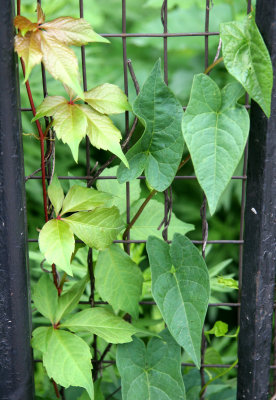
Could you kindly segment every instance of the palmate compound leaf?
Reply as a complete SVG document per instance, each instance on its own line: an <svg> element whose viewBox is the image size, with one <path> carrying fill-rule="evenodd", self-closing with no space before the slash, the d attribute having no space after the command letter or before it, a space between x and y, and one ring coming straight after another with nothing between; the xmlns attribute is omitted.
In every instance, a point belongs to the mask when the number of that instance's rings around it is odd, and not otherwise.
<svg viewBox="0 0 276 400"><path fill-rule="evenodd" d="M125 226L117 208L115 206L110 208L96 208L95 210L86 212L78 212L73 214L69 217L63 219L71 228L75 235L90 247L101 250L109 246Z"/></svg>
<svg viewBox="0 0 276 400"><path fill-rule="evenodd" d="M210 291L208 271L204 260L197 249L187 237L175 233L171 246L156 237L149 237L147 243L147 249L152 276L152 294L165 321L170 332L178 344L182 346L194 362L199 369L200 363L200 352L202 329L207 309Z"/></svg>
<svg viewBox="0 0 276 400"><path fill-rule="evenodd" d="M61 327L66 328L73 332L88 332L96 335L102 338L108 343L126 343L132 341L132 335L139 331L139 330L121 318L113 314L109 311L101 307L96 307L94 308L90 308L79 312L67 318L60 326Z"/></svg>
<svg viewBox="0 0 276 400"><path fill-rule="evenodd" d="M116 155L128 166L128 163L120 145L121 134L108 116L101 114L94 110L90 106L83 104L72 104L64 98L60 96L47 96L38 108L36 115L32 121L34 121L45 116L53 116L53 125L56 132L57 138L68 144L72 152L74 158L77 163L78 159L78 150L80 141L87 135L92 145L99 149L108 150ZM125 104L121 107L125 109Z"/></svg>
<svg viewBox="0 0 276 400"><path fill-rule="evenodd" d="M132 343L119 345L117 349L116 363L122 379L122 400L186 400L184 385L181 372L181 349L171 336L167 329L160 334L160 338L155 337L151 338L147 346L141 339L134 338Z"/></svg>
<svg viewBox="0 0 276 400"><path fill-rule="evenodd" d="M56 175L54 175L51 183L48 188L48 195L51 202L54 208L57 217L59 214L60 210L61 210L64 198L64 194L63 189Z"/></svg>
<svg viewBox="0 0 276 400"><path fill-rule="evenodd" d="M267 116L270 117L271 99L271 95L273 83L273 73L271 59L268 51L256 24L252 14L245 17L244 21L234 21L220 24L220 34L222 42L222 49L224 62L228 72L238 80L249 94L261 107Z"/></svg>
<svg viewBox="0 0 276 400"><path fill-rule="evenodd" d="M66 388L72 386L82 387L86 389L89 395L91 400L95 399L94 398L93 384L91 372L92 366L90 349L87 343L79 337L69 332L57 329L52 329L51 334L47 336L47 345L46 350L43 354L43 364L46 369L48 376L54 380L58 384Z"/></svg>
<svg viewBox="0 0 276 400"><path fill-rule="evenodd" d="M56 264L60 269L64 270L67 274L72 276L72 269L70 263L72 254L74 250L75 246L74 236L72 231L69 225L63 221L56 219L52 219L45 224L40 232L39 237L39 244L40 250L46 259L50 264Z"/></svg>
<svg viewBox="0 0 276 400"><path fill-rule="evenodd" d="M44 316L50 320L53 325L55 322L55 317L56 311L58 307L58 293L56 288L53 282L50 278L48 274L43 274L39 280L34 287L32 298L35 308Z"/></svg>
<svg viewBox="0 0 276 400"><path fill-rule="evenodd" d="M209 77L203 74L199 74L194 77L189 103L186 111L184 115L182 125L184 138L190 152L196 175L199 182L206 195L211 215L215 212L217 205L222 194L230 180L242 156L249 132L249 117L245 108L237 103L238 100L244 92L240 84L236 82L228 84L221 91L215 82Z"/></svg>
<svg viewBox="0 0 276 400"><path fill-rule="evenodd" d="M164 82L161 75L160 59L155 65L151 73L146 81L133 105L133 111L145 127L145 130L142 136L134 146L130 149L126 155L130 168L128 169L121 163L118 170L118 179L120 183L133 180L139 176L145 169L145 174L150 186L158 191L164 191L171 183L176 173L182 156L184 144L183 137L181 131L181 122L183 111L181 105L174 95Z"/></svg>
<svg viewBox="0 0 276 400"><path fill-rule="evenodd" d="M130 314L133 318L138 319L139 309L139 304L138 304L142 291L143 276L141 271L135 262L117 245L113 244L105 250L100 252L98 255L95 271L96 288L101 298L111 304L115 311L122 310Z"/></svg>

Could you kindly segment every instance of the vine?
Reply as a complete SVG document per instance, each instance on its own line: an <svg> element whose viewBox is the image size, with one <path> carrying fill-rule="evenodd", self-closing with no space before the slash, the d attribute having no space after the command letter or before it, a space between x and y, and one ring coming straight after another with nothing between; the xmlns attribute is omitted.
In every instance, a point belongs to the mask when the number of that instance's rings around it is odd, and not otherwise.
<svg viewBox="0 0 276 400"><path fill-rule="evenodd" d="M80 399L101 399L99 372L105 362L110 366L115 360L121 378L123 399L160 399L161 392L169 399L185 399L185 389L181 372L182 348L186 358L200 368L202 360L201 348L202 334L213 278L227 264L208 270L204 258L185 234L193 229L192 225L178 220L170 208L168 221L162 220L163 206L154 197L168 189L179 170L191 159L199 183L205 195L211 216L215 213L218 203L242 156L248 137L250 120L246 108L239 102L245 92L260 105L268 118L270 114L272 82L272 67L268 51L255 22L253 12L242 21L222 23L220 27L220 41L214 62L201 74L194 76L189 102L185 112L175 95L165 83L161 75L161 61L157 61L141 89L129 59L128 66L138 96L131 107L121 88L108 83L83 91L79 82L78 60L70 46L82 46L93 42L108 43L106 39L97 34L83 18L61 17L47 23L41 5L37 3L37 19L35 23L20 15L20 0L14 24L18 31L15 40L15 50L21 59L24 79L40 142L41 156L41 170L45 222L39 233L39 247L45 262L51 265L53 281L48 273L43 273L35 286L32 298L35 308L47 321L47 326L38 326L32 333L32 348L40 354L48 376L53 381L56 397L60 398L59 385L64 388L75 386L86 389ZM46 164L48 159L43 146L52 129L58 139L68 145L76 163L80 143L86 136L94 147L114 153L98 170L96 163L87 186L72 185L66 195L54 171L47 190L46 183ZM41 62L49 73L64 84L67 96L47 96L36 110L28 80L33 68ZM155 335L139 322L140 299L146 295L154 299L167 328ZM89 273L82 274L72 285L69 280L74 274L74 261L85 247L89 248L89 272L93 279L89 301L81 301L87 291ZM143 272L139 266L143 256L143 246L133 248L130 255L119 245L113 243L120 234L122 238L119 242L126 244L129 234L137 239L147 237L146 248L150 267ZM132 111L135 117L133 125L123 143L121 133L108 116ZM208 74L222 61L234 80L221 89ZM121 183L130 182L132 197L132 213L129 224L125 225L124 193ZM228 326L218 321L205 335L227 336ZM145 131L132 147L124 154L139 120ZM138 177L144 172L150 193L142 197ZM117 173L117 180L108 185L97 177ZM198 395L203 396L206 388L224 374L217 374L209 379ZM219 283L236 289L235 280L222 277ZM98 358L96 336L105 344ZM45 117L51 117L44 132L39 120ZM105 358L113 349L112 344L118 345L112 361ZM119 167L108 168L117 157L121 160ZM95 335L92 345L95 354L90 354L91 335ZM188 147L189 155L183 159L184 146ZM166 232L170 222L169 234L162 235L161 226ZM96 264L92 260L92 248L96 255ZM139 337L151 337L147 344ZM228 372L237 364L237 360L224 372ZM93 307L80 306L90 302ZM203 255L207 245L204 238ZM97 189L91 188L95 181Z"/></svg>

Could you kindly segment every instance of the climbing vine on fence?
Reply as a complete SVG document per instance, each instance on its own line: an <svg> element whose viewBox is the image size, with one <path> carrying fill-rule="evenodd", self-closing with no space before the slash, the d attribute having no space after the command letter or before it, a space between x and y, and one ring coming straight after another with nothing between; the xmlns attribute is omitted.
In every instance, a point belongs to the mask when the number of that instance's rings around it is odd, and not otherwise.
<svg viewBox="0 0 276 400"><path fill-rule="evenodd" d="M45 221L39 232L39 248L45 261L52 266L53 278L44 271L35 286L32 298L35 307L48 323L33 330L32 346L38 353L59 397L58 387L78 386L86 389L80 399L94 399L94 388L91 371L93 366L98 370L111 348L111 344L117 344L116 362L121 379L123 400L170 399L185 399L185 390L181 372L181 348L199 369L201 362L201 339L213 278L227 263L208 271L204 258L185 234L195 227L180 220L172 213L170 217L171 227L167 236L162 234L163 206L153 197L169 188L176 174L191 158L198 181L205 194L211 215L215 213L218 203L242 156L249 134L249 115L241 100L246 92L255 100L269 118L272 83L272 66L268 52L255 22L253 12L239 22L221 23L222 58L218 56L205 72L194 77L188 106L185 113L177 98L164 82L161 73L161 61L157 60L132 106L120 87L107 83L83 92L80 83L77 57L70 46L80 46L94 42L109 43L106 39L97 34L85 20L65 17L46 22L41 6L37 3L37 21L33 22L18 14L14 22L18 32L15 38L15 50L21 58L27 88L40 137L42 153L41 170L45 178L44 143L49 131L70 147L74 160L78 163L78 150L81 141L87 136L93 147L111 152L121 160L119 167L107 168L110 163L96 171L88 186L72 185L66 195L54 171L47 189L47 204L45 179L43 181ZM35 111L28 79L33 68L41 62L52 76L63 83L67 96L47 96ZM154 335L139 322L140 298L147 292L155 300L167 328ZM74 260L86 246L95 251L97 261L90 269L72 284L71 278L74 274ZM135 246L129 255L119 244L112 243L119 237L126 238L128 233L136 239L147 238L146 248L151 269L141 271L139 264L142 259L143 246ZM131 110L135 116L134 125L124 143L120 143L122 135L109 116ZM221 89L209 74L221 60L235 80ZM101 305L79 306L92 272L94 289L98 294ZM129 225L125 225L125 212L123 204L125 182L130 182L132 212ZM98 349L94 346L91 354L91 338L94 334L107 343L99 361L90 363ZM144 126L144 133L127 152L123 152L138 121ZM222 336L227 335L227 326L218 320L213 329L204 333ZM138 178L144 171L150 194L143 198ZM98 175L117 174L117 182L98 181L95 188L91 187ZM96 399L101 399L100 383L94 373ZM43 132L39 120L45 117L48 124ZM185 145L190 155L182 160ZM151 336L147 344L140 338ZM226 279L224 285L234 284Z"/></svg>

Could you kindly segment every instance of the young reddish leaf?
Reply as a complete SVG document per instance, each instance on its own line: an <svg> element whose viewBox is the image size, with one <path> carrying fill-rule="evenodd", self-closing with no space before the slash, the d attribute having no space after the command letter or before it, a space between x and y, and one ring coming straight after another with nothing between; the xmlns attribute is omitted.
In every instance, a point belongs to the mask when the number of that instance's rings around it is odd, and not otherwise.
<svg viewBox="0 0 276 400"><path fill-rule="evenodd" d="M54 78L59 80L73 89L77 93L80 98L83 98L83 92L80 85L79 80L79 76L78 63L77 58L74 52L63 43L59 41L52 36L46 31L40 31L41 39L41 47L43 55L42 60L45 66L45 67Z"/></svg>
<svg viewBox="0 0 276 400"><path fill-rule="evenodd" d="M45 14L44 14L40 4L38 2L37 5L37 23L39 24L43 24L45 21Z"/></svg>
<svg viewBox="0 0 276 400"><path fill-rule="evenodd" d="M86 105L80 105L81 109L87 118L88 124L86 133L88 136L92 145L99 149L108 150L110 151L120 158L128 168L128 163L119 143L121 138L121 133L115 126L109 117L102 115L95 111L90 107Z"/></svg>
<svg viewBox="0 0 276 400"><path fill-rule="evenodd" d="M64 103L59 106L54 114L53 126L54 126L56 132L57 138L68 144L72 152L75 161L78 162L78 152L79 144L82 139L85 135L87 124L87 120L84 114L80 109L78 105L73 105L68 103Z"/></svg>
<svg viewBox="0 0 276 400"><path fill-rule="evenodd" d="M53 39L61 42L67 45L73 45L80 46L86 44L90 42L102 42L109 43L109 41L96 33L92 28L88 22L83 19L78 19L70 17L61 17L51 21L43 24L42 28L46 30L48 34Z"/></svg>
<svg viewBox="0 0 276 400"><path fill-rule="evenodd" d="M15 50L18 54L23 60L25 64L25 81L27 80L33 67L41 62L42 58L41 44L40 35L38 31L36 32L28 32L24 37L20 34L15 36Z"/></svg>
<svg viewBox="0 0 276 400"><path fill-rule="evenodd" d="M105 83L96 87L89 91L84 93L85 101L92 107L99 112L103 114L116 114L121 113L125 111L131 111L131 107L125 94L118 86L109 83Z"/></svg>
<svg viewBox="0 0 276 400"><path fill-rule="evenodd" d="M67 100L64 97L60 96L47 96L39 106L37 109L36 114L32 121L33 122L36 120L45 116L54 116L55 113L59 111L59 106L68 104Z"/></svg>
<svg viewBox="0 0 276 400"><path fill-rule="evenodd" d="M36 23L31 22L30 20L22 16L16 16L14 20L14 25L16 28L20 30L21 35L24 37L27 32L30 31L34 31L38 30L38 24Z"/></svg>

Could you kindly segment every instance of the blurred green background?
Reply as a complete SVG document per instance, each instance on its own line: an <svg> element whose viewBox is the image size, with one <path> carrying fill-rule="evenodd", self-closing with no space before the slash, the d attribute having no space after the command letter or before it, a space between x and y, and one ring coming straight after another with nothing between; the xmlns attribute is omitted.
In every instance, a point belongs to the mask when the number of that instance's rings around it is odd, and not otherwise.
<svg viewBox="0 0 276 400"><path fill-rule="evenodd" d="M193 77L197 73L204 72L204 37L168 38L168 63L169 87L173 90L183 106L187 105ZM88 89L106 82L116 84L123 89L122 38L110 38L110 44L92 44L86 46L86 58ZM221 200L216 213L212 218L208 213L209 239L239 239L240 221L240 209L242 180L235 180L230 183ZM178 181L173 182L173 212L183 221L194 224L196 229L187 236L192 239L202 240L200 210L204 194L195 180ZM168 29L169 33L186 32L204 32L206 0L168 0ZM160 16L162 0L127 0L127 33L162 33L163 29ZM138 81L141 86L158 58L163 59L163 38L127 38L127 57L130 58ZM122 29L121 0L85 0L84 5L84 17L92 26L97 33L120 33ZM207 264L210 269L223 262L217 269L217 274L238 279L238 267L239 245L218 245L207 246ZM26 184L29 238L37 238L44 221L41 180L29 180ZM210 31L218 31L220 22L243 19L246 14L247 0L212 0L210 12ZM40 145L38 140L28 133L37 133L35 124L31 124L32 112L22 112L22 124L26 175L30 174L40 166ZM85 142L80 145L79 163L75 164L68 146L57 141L55 170L58 175L85 175ZM48 21L60 16L79 17L79 2L75 0L61 0L49 1L43 0L42 7ZM212 344L221 362L232 363L236 357L236 339L221 338L213 340ZM212 326L217 319L227 322L230 330L235 331L237 324L237 309L212 308L208 311L207 328ZM41 70L37 65L31 74L30 83L36 107L43 101ZM237 301L238 291L218 284L214 281L217 290L211 294L217 301ZM37 279L39 267L42 257L36 244L30 244L31 255L30 259L31 275L33 279ZM211 72L211 76L221 88L232 79L225 70L222 62ZM63 85L47 74L48 95L66 95ZM22 0L21 14L35 21L35 0ZM95 164L96 160L102 163L109 157L108 153L91 148L91 167ZM213 60L217 51L219 36L210 36L209 41L209 65ZM21 73L21 107L30 107ZM124 115L114 117L114 121L124 135ZM132 81L129 74L129 99L131 104L136 96ZM181 175L195 175L190 161L181 171ZM133 138L134 142L144 130L139 125ZM242 160L235 174L242 175ZM145 259L140 261L143 269L148 267ZM142 193L146 194L148 190L142 182ZM65 191L69 186L69 182L62 181ZM76 53L80 59L80 48L74 48ZM41 391L45 391L44 376ZM161 194L158 201L164 201ZM214 280L218 278L215 273Z"/></svg>

